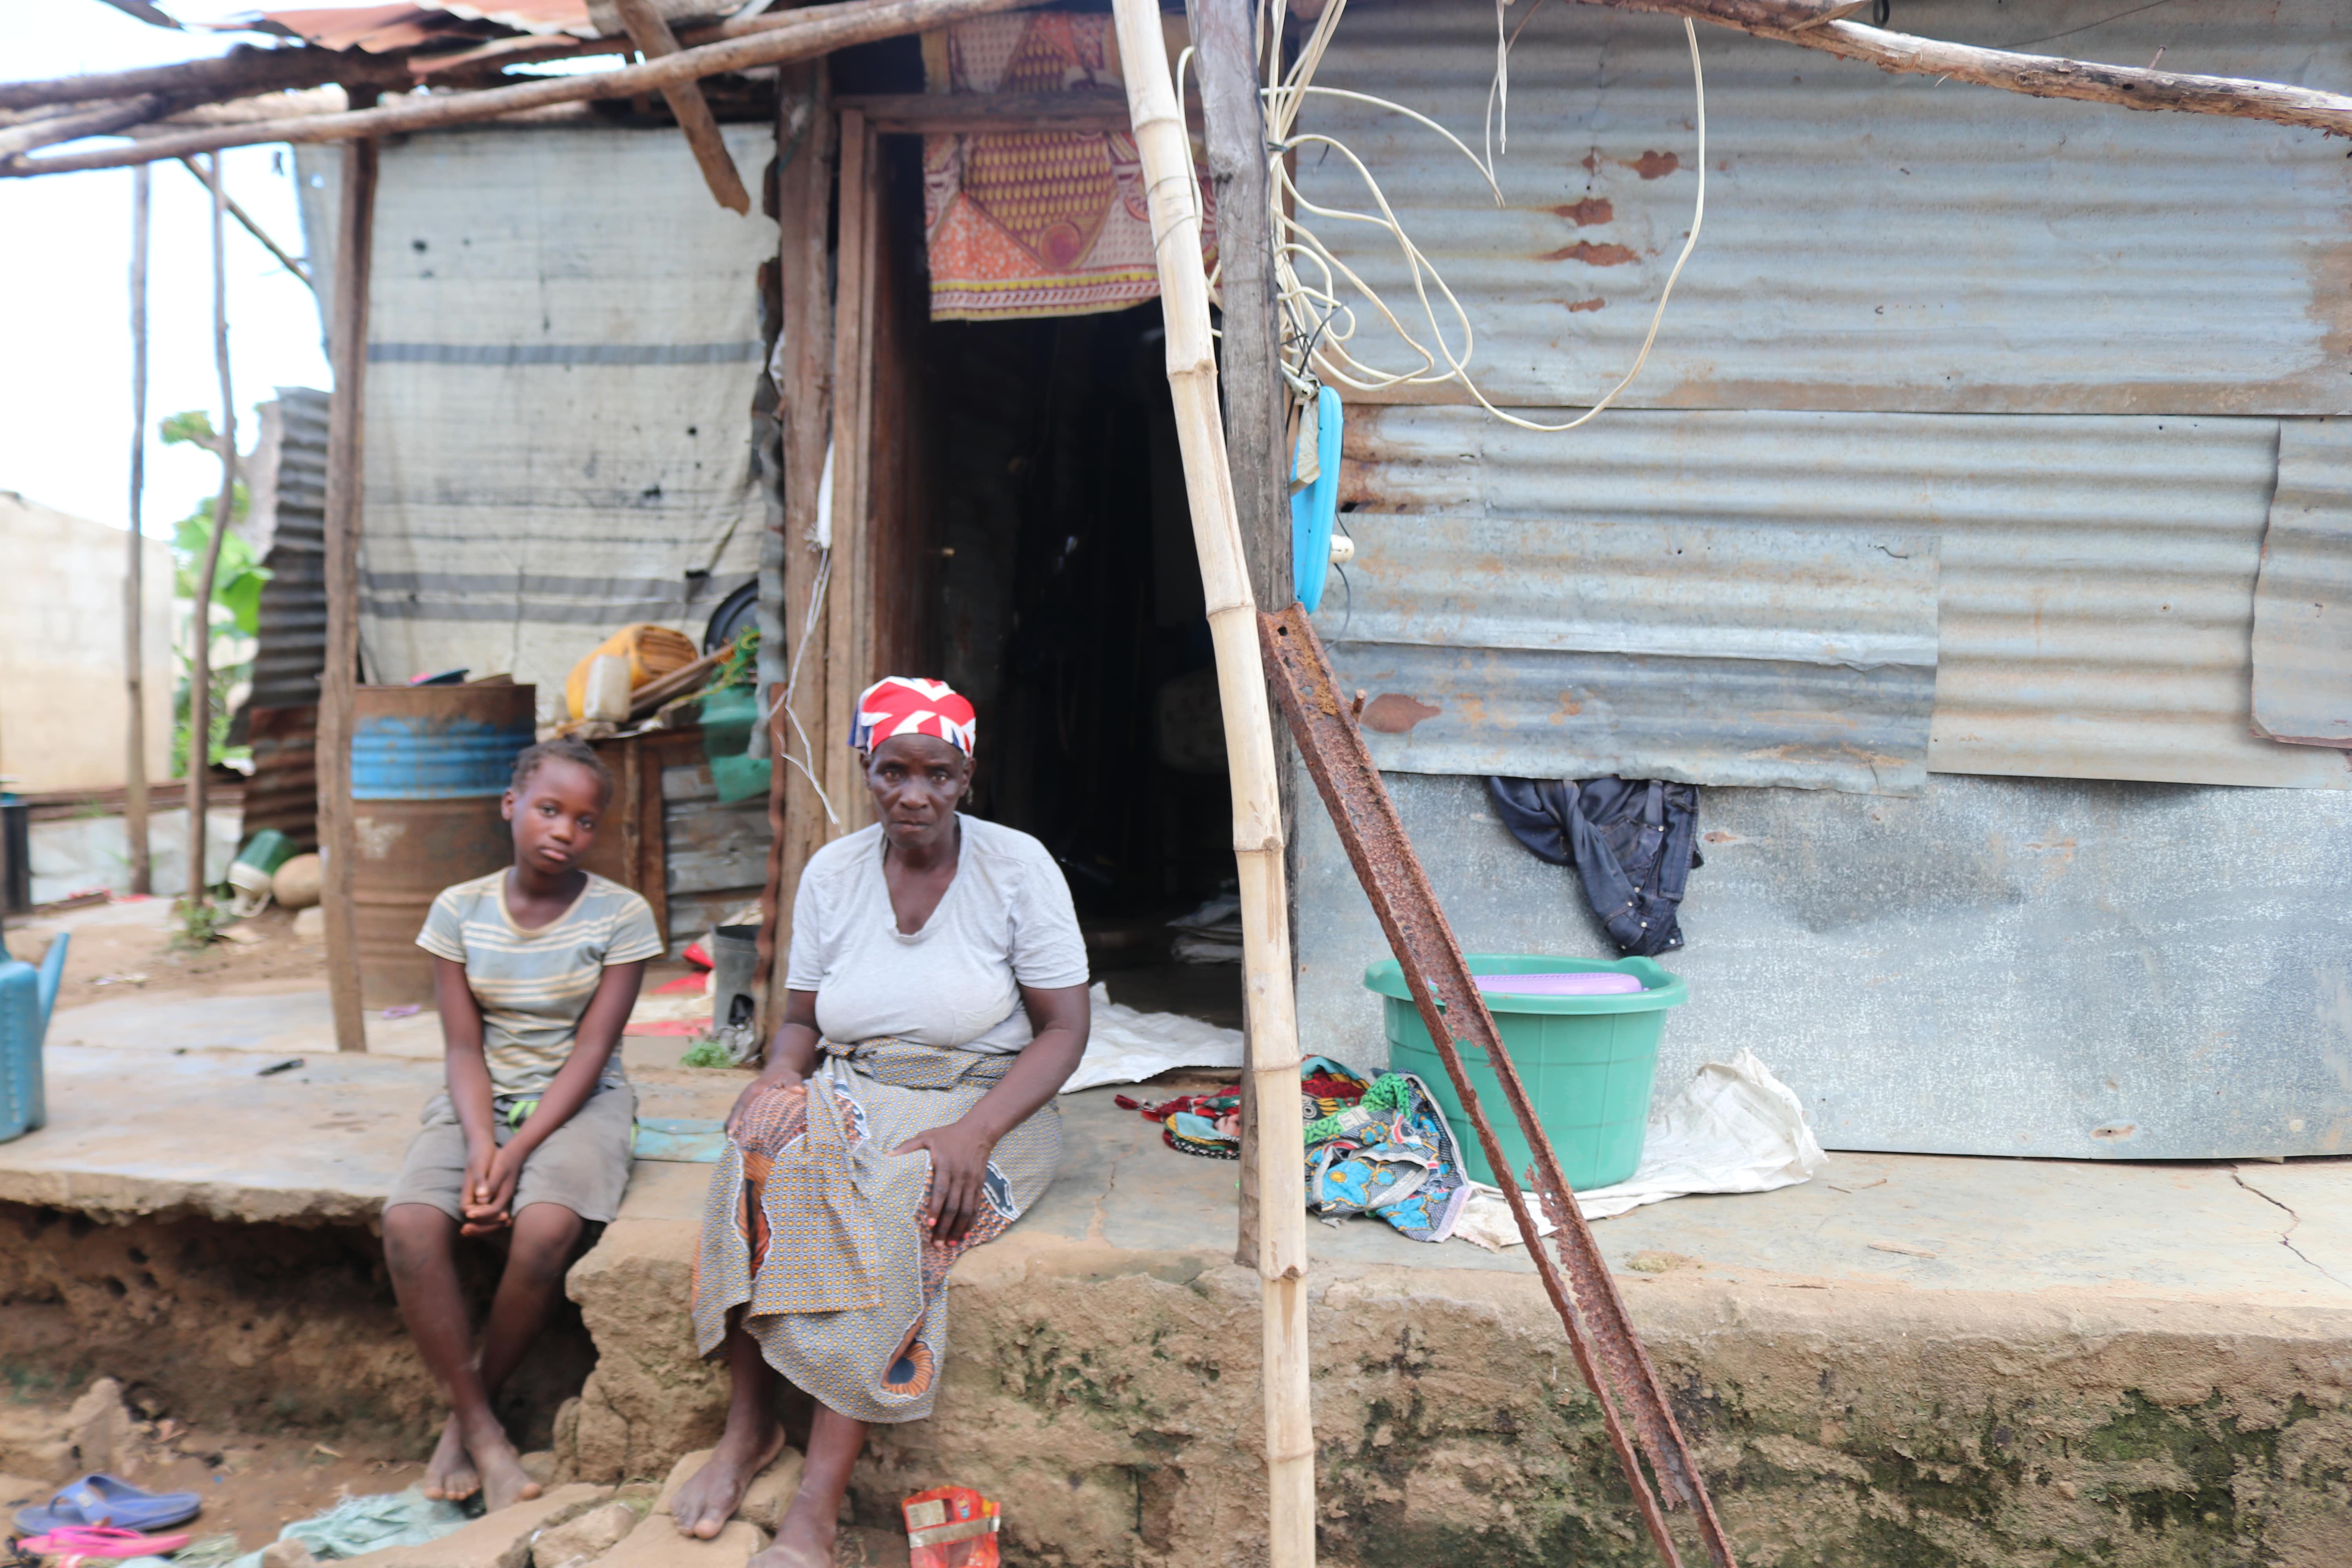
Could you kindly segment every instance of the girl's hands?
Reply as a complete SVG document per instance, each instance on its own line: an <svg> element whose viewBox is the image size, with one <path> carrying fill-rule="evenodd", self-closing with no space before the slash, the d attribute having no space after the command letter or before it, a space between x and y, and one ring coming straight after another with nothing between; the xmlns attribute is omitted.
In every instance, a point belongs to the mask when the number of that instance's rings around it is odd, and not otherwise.
<svg viewBox="0 0 2352 1568"><path fill-rule="evenodd" d="M952 1243L961 1240L978 1218L984 1200L982 1190L994 1141L965 1121L917 1134L892 1151L898 1156L927 1150L931 1157L931 1178L923 1221L935 1241Z"/></svg>
<svg viewBox="0 0 2352 1568"><path fill-rule="evenodd" d="M462 1235L478 1237L511 1225L510 1208L523 1163L520 1157L510 1157L511 1148L490 1147L471 1149L461 1197Z"/></svg>

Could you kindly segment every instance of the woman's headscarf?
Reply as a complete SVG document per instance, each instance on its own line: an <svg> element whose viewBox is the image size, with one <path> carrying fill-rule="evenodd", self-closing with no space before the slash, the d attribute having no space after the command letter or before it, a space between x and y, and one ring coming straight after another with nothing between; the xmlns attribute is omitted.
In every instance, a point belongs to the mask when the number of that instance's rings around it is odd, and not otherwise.
<svg viewBox="0 0 2352 1568"><path fill-rule="evenodd" d="M888 677L873 683L858 699L849 745L865 753L882 742L899 735L925 734L947 741L971 756L976 739L976 717L972 705L944 682L920 678Z"/></svg>

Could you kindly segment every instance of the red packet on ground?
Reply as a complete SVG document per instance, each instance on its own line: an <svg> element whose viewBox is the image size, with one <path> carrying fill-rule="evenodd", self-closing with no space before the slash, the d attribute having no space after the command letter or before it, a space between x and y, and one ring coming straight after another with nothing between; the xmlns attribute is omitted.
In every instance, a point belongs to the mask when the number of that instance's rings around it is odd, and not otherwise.
<svg viewBox="0 0 2352 1568"><path fill-rule="evenodd" d="M1000 1559L996 1536L1000 1523L999 1505L967 1488L950 1486L925 1490L905 1500L901 1506L910 1547L910 1568L999 1568Z"/></svg>

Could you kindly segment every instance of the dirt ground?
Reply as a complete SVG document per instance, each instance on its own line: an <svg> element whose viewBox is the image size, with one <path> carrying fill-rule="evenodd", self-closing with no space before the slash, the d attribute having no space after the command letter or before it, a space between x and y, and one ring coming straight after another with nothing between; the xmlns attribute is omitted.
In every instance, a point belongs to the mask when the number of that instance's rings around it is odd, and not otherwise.
<svg viewBox="0 0 2352 1568"><path fill-rule="evenodd" d="M258 1435L163 1423L155 1429L172 1436L146 1446L126 1479L151 1490L194 1490L205 1501L197 1520L175 1528L199 1539L224 1532L236 1535L244 1551L256 1550L275 1539L285 1524L326 1511L343 1496L398 1491L415 1484L423 1473L423 1462L349 1438L330 1444L302 1436ZM55 1475L0 1475L0 1499L11 1518L20 1507L43 1501L81 1472L69 1466Z"/></svg>
<svg viewBox="0 0 2352 1568"><path fill-rule="evenodd" d="M167 898L118 901L110 906L10 922L5 937L10 954L32 963L41 956L54 930L68 929L71 938L57 1006L66 1008L139 992L209 994L234 985L324 981L325 955L322 942L299 941L292 934L293 913L274 907L232 929L250 933L250 938L218 941L196 951L176 947L172 940L177 929Z"/></svg>

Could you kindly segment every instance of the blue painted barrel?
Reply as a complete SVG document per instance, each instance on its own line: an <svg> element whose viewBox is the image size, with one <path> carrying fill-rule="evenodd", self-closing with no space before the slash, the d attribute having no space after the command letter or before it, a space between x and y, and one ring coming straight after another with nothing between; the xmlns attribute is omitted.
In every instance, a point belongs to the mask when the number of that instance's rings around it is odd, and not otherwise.
<svg viewBox="0 0 2352 1568"><path fill-rule="evenodd" d="M362 1005L372 1008L432 1001L432 960L414 944L434 897L446 887L511 863L510 832L499 808L517 753L535 740L535 686L488 684L409 687L362 686L356 691L352 756L355 850L353 884Z"/></svg>

